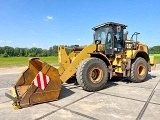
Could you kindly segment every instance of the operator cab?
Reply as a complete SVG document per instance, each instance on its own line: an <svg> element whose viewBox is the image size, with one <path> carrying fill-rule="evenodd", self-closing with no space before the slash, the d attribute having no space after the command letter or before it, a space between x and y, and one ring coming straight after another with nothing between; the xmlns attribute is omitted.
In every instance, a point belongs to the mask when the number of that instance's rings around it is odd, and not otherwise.
<svg viewBox="0 0 160 120"><path fill-rule="evenodd" d="M94 44L97 40L102 42L100 43L104 45L104 50L106 55L113 54L119 52L121 52L123 49L125 45L124 44L124 37L123 39L124 28L125 30L127 26L122 24L112 22L108 22L97 26L93 28L91 28L95 31L94 36Z"/></svg>

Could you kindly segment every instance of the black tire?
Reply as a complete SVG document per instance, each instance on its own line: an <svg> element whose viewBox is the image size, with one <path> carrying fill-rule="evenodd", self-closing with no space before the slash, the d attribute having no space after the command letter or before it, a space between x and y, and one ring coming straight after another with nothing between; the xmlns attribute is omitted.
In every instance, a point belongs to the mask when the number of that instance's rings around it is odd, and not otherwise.
<svg viewBox="0 0 160 120"><path fill-rule="evenodd" d="M94 58L89 58L84 60L79 64L76 74L77 81L78 83L84 90L92 92L90 91L97 91L103 88L106 83L108 79L108 70L106 65L105 62L100 59L96 58L92 57Z"/></svg>
<svg viewBox="0 0 160 120"><path fill-rule="evenodd" d="M129 79L130 81L138 83L141 82L145 81L147 79L148 71L148 67L147 63L145 59L141 57L138 57L133 63L131 67L131 75Z"/></svg>

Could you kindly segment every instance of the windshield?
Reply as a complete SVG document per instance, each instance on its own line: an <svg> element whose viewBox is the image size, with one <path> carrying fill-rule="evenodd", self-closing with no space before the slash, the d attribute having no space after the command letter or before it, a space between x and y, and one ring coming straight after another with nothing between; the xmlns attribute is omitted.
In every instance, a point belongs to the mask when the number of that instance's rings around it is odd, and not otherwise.
<svg viewBox="0 0 160 120"><path fill-rule="evenodd" d="M112 41L112 28L110 27L103 27L98 29L95 31L94 38L94 42L96 40L100 40L101 42L101 44L105 45L105 48L108 49L112 49L113 44Z"/></svg>
<svg viewBox="0 0 160 120"><path fill-rule="evenodd" d="M96 30L94 36L94 42L96 40L100 40L101 42L101 44L105 44L108 31L109 28L100 28Z"/></svg>

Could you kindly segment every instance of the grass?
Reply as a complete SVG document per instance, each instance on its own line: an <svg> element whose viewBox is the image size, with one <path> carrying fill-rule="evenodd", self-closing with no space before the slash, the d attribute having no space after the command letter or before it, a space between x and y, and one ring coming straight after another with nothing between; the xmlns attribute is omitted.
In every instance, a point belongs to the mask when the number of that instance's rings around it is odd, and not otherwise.
<svg viewBox="0 0 160 120"><path fill-rule="evenodd" d="M156 64L160 64L160 54L150 54L155 56Z"/></svg>
<svg viewBox="0 0 160 120"><path fill-rule="evenodd" d="M7 57L9 58L0 57L0 67L7 67L22 66L28 66L28 61L29 57ZM39 57L42 61L46 62L51 65L58 65L58 57L51 56L49 57Z"/></svg>
<svg viewBox="0 0 160 120"><path fill-rule="evenodd" d="M156 64L160 64L160 56L155 56L156 62Z"/></svg>
<svg viewBox="0 0 160 120"><path fill-rule="evenodd" d="M17 67L24 66L28 66L28 61L29 57L10 57L6 58L0 57L0 67L10 67L19 66ZM49 57L39 57L41 60L53 66L56 65L58 65L58 57L51 56ZM160 64L160 54L156 54L154 55L156 60L156 64Z"/></svg>
<svg viewBox="0 0 160 120"><path fill-rule="evenodd" d="M159 57L160 57L160 54L154 54L154 56Z"/></svg>

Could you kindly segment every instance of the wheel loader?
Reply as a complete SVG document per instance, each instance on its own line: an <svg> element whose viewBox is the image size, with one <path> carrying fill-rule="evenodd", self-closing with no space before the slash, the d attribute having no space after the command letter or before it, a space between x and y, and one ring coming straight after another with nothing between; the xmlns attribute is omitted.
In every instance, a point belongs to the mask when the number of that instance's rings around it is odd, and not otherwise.
<svg viewBox="0 0 160 120"><path fill-rule="evenodd" d="M11 88L11 94L6 93L5 95L10 98L15 109L31 106L35 104L57 100L59 96L62 84L66 82L72 78L76 81L77 80L78 84L86 91L91 92L101 90L107 82L107 81L113 77L125 77L129 80L133 82L142 82L146 80L148 72L155 68L155 60L154 56L149 56L149 53L147 45L141 43L136 39L140 33L135 32L130 40L127 39L128 31L124 32L127 26L126 25L112 22L109 22L93 27L94 32L93 37L93 43L87 46L81 46L75 45L72 50L72 52L68 55L63 45L59 46L58 49L59 66L60 67L56 68L42 61L38 58L33 58L29 59L29 65L27 69L22 73L22 75ZM136 37L135 41L132 37Z"/></svg>

